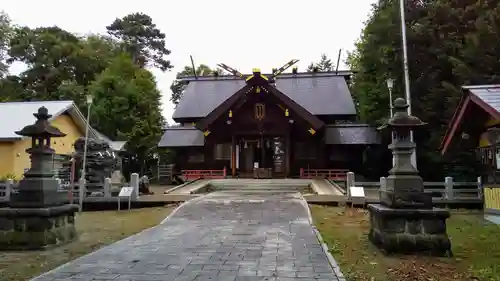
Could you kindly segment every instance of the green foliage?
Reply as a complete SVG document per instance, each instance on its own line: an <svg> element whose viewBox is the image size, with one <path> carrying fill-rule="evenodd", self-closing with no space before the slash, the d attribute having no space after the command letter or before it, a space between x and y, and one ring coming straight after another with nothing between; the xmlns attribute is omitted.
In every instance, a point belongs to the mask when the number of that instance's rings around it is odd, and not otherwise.
<svg viewBox="0 0 500 281"><path fill-rule="evenodd" d="M0 77L0 101L61 100L73 100L85 113L87 107L85 100L86 93L94 96L91 113L90 123L93 127L113 140L127 140L126 150L133 160L129 161L137 167L133 172L137 172L141 162L150 156L160 137L164 126L160 102L161 95L153 75L144 65L137 60L137 53L162 65L164 70L169 68L171 64L162 57L171 52L164 48L164 34L157 30L147 15L135 14L114 22L108 29L113 37L92 34L83 37L72 34L58 27L41 27L33 29L26 27L13 27L7 43L7 63L22 62L27 65L27 70L17 76ZM134 45L138 48L136 53L130 53L130 48L124 46ZM2 37L0 36L0 63L2 58ZM133 29L126 24L132 21ZM0 35L2 18L0 14Z"/></svg>
<svg viewBox="0 0 500 281"><path fill-rule="evenodd" d="M158 142L164 126L164 120L160 112L160 93L156 87L156 83L152 74L148 71L134 64L128 55L123 54L114 59L107 68L96 79L89 88L89 92L94 96L95 100L94 114L90 121L104 134L112 139L118 139L127 140L128 151L132 153L139 159L145 157Z"/></svg>
<svg viewBox="0 0 500 281"><path fill-rule="evenodd" d="M177 77L182 76L194 76L194 72L198 76L205 76L210 75L217 71L220 75L220 70L212 70L208 65L201 64L196 68L195 72L191 66L185 66L183 70L177 73ZM174 80L171 85L170 88L172 92L170 100L173 104L178 104L181 98L186 85L186 83L182 81L178 80Z"/></svg>
<svg viewBox="0 0 500 281"><path fill-rule="evenodd" d="M424 177L442 180L443 174L455 174L458 170L463 177L472 177L476 175L474 159L472 153L462 153L444 160L439 153L440 143L462 94L461 86L469 84L491 84L500 82L498 60L500 17L500 4L496 1L477 1L473 0L457 1L446 0L428 1L406 1L406 18L411 92L413 113L429 124L427 128L416 134L419 169ZM352 88L354 96L359 103L359 113L362 120L371 124L387 118L389 110L389 98L385 80L389 77L396 79L393 92L393 99L404 96L404 86L399 9L399 1L380 0L373 8L372 14L367 22L354 52L350 53L347 61L351 68L358 71L353 80Z"/></svg>
<svg viewBox="0 0 500 281"><path fill-rule="evenodd" d="M6 61L8 57L8 45L13 31L13 27L11 23L10 19L8 15L2 11L0 11L0 78L4 77L4 76L8 71L8 65Z"/></svg>
<svg viewBox="0 0 500 281"><path fill-rule="evenodd" d="M106 27L109 34L115 38L121 43L124 50L130 54L134 62L142 67L148 64L160 68L163 72L172 68L170 61L164 58L172 52L166 48L165 34L160 31L153 22L150 16L142 13L134 13L126 16L121 19L117 19L110 25Z"/></svg>
<svg viewBox="0 0 500 281"><path fill-rule="evenodd" d="M10 179L12 179L14 182L18 180L15 174L11 173L6 173L8 174L5 174L1 176L0 177L0 182L4 182Z"/></svg>
<svg viewBox="0 0 500 281"><path fill-rule="evenodd" d="M308 67L307 70L307 72L314 72L312 71L316 68L318 72L326 72L333 71L335 70L335 66L333 62L331 60L326 54L322 54L319 62L315 63L312 62Z"/></svg>

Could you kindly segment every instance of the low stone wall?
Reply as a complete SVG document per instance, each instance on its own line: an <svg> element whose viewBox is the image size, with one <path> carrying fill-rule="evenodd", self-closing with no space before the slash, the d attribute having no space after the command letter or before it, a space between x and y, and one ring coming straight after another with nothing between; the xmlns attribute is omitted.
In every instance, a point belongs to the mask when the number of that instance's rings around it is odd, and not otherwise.
<svg viewBox="0 0 500 281"><path fill-rule="evenodd" d="M77 234L75 226L75 213L78 209L78 205L66 205L40 209L31 209L25 208L21 209L13 208L6 208L0 209L0 250L38 250L70 242L77 238Z"/></svg>

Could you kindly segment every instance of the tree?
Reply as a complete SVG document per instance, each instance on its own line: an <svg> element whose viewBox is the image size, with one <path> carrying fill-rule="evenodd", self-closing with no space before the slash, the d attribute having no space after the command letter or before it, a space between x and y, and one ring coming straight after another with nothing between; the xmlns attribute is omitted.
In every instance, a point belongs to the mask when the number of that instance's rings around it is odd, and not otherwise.
<svg viewBox="0 0 500 281"><path fill-rule="evenodd" d="M177 104L180 100L184 91L186 84L186 83L177 79L172 82L170 88L172 92L170 100L172 103ZM212 70L209 66L202 64L196 68L196 72L195 72L197 76L209 75L214 73L214 70ZM177 73L177 77L182 76L194 76L193 68L190 66L185 66L183 70L182 71ZM215 71L219 71L220 70L215 70Z"/></svg>
<svg viewBox="0 0 500 281"><path fill-rule="evenodd" d="M313 72L316 67L317 71L318 72L325 72L334 71L335 69L335 67L331 60L326 54L322 54L321 57L320 61L316 63L312 63L308 66L307 71L308 72Z"/></svg>
<svg viewBox="0 0 500 281"><path fill-rule="evenodd" d="M12 27L10 19L8 15L2 11L0 11L0 78L4 77L5 74L8 73L8 66L7 62L8 54L9 42L12 35L13 27Z"/></svg>
<svg viewBox="0 0 500 281"><path fill-rule="evenodd" d="M462 94L460 86L468 84L491 84L500 82L498 57L500 21L500 3L493 1L477 1L473 0L459 1L441 0L433 1L407 0L406 18L411 92L413 113L430 124L416 135L419 170L425 179L442 179L443 175L460 176L475 176L473 153L467 153L454 156L453 162L442 158L438 152L441 140ZM387 118L389 109L388 91L385 85L385 79L389 77L396 79L393 98L404 95L404 82L402 67L402 56L398 1L380 0L375 6L354 52L349 55L348 62L351 68L359 71L354 77L352 86L353 94L359 102L360 117L363 121L371 123Z"/></svg>
<svg viewBox="0 0 500 281"><path fill-rule="evenodd" d="M130 54L134 62L135 63L142 67L149 65L147 64L160 68L163 72L172 68L170 61L164 58L172 52L166 48L165 34L160 31L153 22L151 17L142 13L134 13L126 16L121 19L117 19L110 25L106 27L109 34L120 42L123 46L124 50Z"/></svg>
<svg viewBox="0 0 500 281"><path fill-rule="evenodd" d="M97 35L91 35L81 38L57 27L44 27L33 29L26 27L20 27L15 29L10 41L9 62L19 61L25 63L29 68L19 75L23 85L30 95L19 96L19 100L54 100L64 98L74 100L78 105L82 105L84 98L85 91L78 92L72 91L72 95L66 96L67 91L61 92L62 87L67 89L68 84L79 85L81 90L90 84L98 74L106 68L113 57L117 56L121 52L116 42L109 38Z"/></svg>
<svg viewBox="0 0 500 281"><path fill-rule="evenodd" d="M165 122L161 112L161 95L156 86L156 82L151 72L134 64L129 55L123 54L113 59L110 64L96 79L89 87L89 92L94 96L95 102L91 123L101 132L113 140L127 140L127 150L133 157L136 166L141 167L144 162L152 153L162 134Z"/></svg>
<svg viewBox="0 0 500 281"><path fill-rule="evenodd" d="M0 79L0 102L6 102L24 100L31 96L31 92L25 89L22 79L20 77L13 75L9 75Z"/></svg>
<svg viewBox="0 0 500 281"><path fill-rule="evenodd" d="M138 171L143 167L142 163L152 154L152 148L156 146L163 131L164 121L160 108L160 94L153 75L150 71L134 63L131 56L122 49L122 43L108 36L90 35L83 37L77 36L58 27L43 27L32 29L25 27L15 27L8 41L8 63L18 61L27 64L27 70L17 76L7 76L0 79L0 101L61 100L72 100L81 108L86 108L85 95L90 92L94 97L90 123L94 128L114 140L127 140L127 150L132 156L133 171Z"/></svg>
<svg viewBox="0 0 500 281"><path fill-rule="evenodd" d="M34 93L31 99L53 99L52 94L56 92L62 81L76 79L72 62L74 61L73 56L79 47L79 38L72 34L57 27L45 27L32 29L25 27L16 28L10 42L9 57L8 62L19 61L25 63L29 68L20 75L26 88Z"/></svg>

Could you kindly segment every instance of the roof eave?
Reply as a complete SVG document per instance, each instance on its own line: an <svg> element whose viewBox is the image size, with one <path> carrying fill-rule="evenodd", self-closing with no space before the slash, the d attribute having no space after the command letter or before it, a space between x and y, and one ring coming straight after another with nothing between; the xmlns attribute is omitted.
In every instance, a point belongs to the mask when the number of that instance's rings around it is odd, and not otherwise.
<svg viewBox="0 0 500 281"><path fill-rule="evenodd" d="M346 76L350 76L358 72L357 71L347 70L338 70L340 71L320 72L304 72L295 74L291 73L283 73L275 78L281 79L290 78L300 78L321 77ZM241 80L241 78L233 75L206 76L187 76L181 75L176 78L179 81L183 81L187 82L194 81L204 81L225 80ZM262 74L271 78L273 74ZM246 74L244 76L249 76L252 74Z"/></svg>
<svg viewBox="0 0 500 281"><path fill-rule="evenodd" d="M0 142L13 142L18 141L23 139L23 137L6 137L4 138L0 138Z"/></svg>

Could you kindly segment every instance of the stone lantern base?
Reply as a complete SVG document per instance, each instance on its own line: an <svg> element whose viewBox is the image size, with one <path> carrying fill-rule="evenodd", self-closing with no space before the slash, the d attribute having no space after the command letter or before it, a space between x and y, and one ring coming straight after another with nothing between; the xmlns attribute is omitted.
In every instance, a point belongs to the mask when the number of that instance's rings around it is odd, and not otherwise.
<svg viewBox="0 0 500 281"><path fill-rule="evenodd" d="M75 227L75 213L78 209L78 205L66 204L66 205L44 208L0 208L0 250L40 250L70 242L77 238L77 233Z"/></svg>
<svg viewBox="0 0 500 281"><path fill-rule="evenodd" d="M392 253L413 254L417 253L428 254L438 256L451 256L451 244L446 231L446 220L450 215L449 211L442 209L394 209L378 204L369 204L368 208L370 215L371 228L369 235L369 240L378 247L388 254Z"/></svg>

